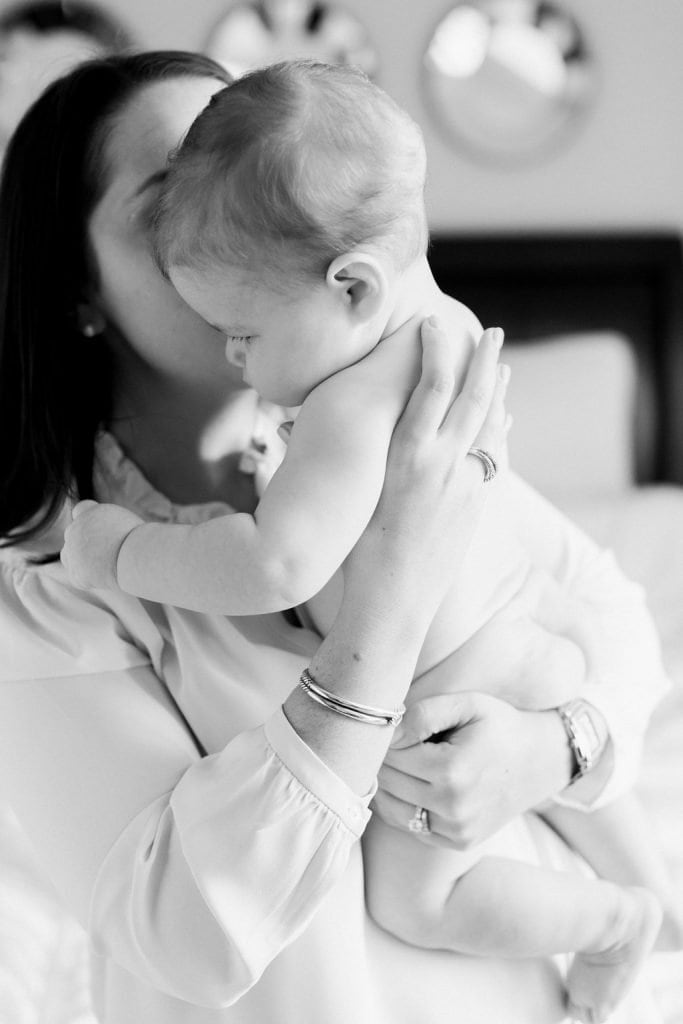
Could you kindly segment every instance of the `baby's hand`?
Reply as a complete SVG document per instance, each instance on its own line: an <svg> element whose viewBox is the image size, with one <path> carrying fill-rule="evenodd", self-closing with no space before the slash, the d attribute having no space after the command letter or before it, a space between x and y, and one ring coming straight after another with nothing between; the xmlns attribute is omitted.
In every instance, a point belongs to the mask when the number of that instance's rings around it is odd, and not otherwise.
<svg viewBox="0 0 683 1024"><path fill-rule="evenodd" d="M127 509L111 504L99 504L93 501L82 501L75 506L72 513L73 521L65 530L64 546L61 552L61 561L74 584L84 589L113 589L117 587L116 565L120 547L130 531L145 521Z"/></svg>

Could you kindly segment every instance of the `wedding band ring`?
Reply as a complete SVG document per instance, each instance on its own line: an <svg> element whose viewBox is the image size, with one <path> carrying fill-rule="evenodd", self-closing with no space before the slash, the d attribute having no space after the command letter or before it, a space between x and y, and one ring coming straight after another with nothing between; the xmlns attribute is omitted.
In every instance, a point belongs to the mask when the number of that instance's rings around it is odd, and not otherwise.
<svg viewBox="0 0 683 1024"><path fill-rule="evenodd" d="M484 468L484 483L490 482L495 476L497 472L497 466L495 461L489 453L482 449L474 447L468 450L468 454L473 456L481 462Z"/></svg>
<svg viewBox="0 0 683 1024"><path fill-rule="evenodd" d="M431 830L429 816L429 812L424 808L420 806L416 806L414 814L408 823L408 829L413 832L424 834L430 834Z"/></svg>

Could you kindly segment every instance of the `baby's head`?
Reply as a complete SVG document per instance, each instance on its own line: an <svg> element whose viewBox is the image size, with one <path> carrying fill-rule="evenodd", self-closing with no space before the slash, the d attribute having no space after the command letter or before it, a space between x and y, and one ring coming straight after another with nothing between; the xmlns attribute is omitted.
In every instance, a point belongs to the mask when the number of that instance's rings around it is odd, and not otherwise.
<svg viewBox="0 0 683 1024"><path fill-rule="evenodd" d="M190 305L232 339L234 360L249 365L273 328L290 363L300 401L316 383L364 355L371 338L376 342L392 287L406 269L424 256L428 239L424 203L425 154L420 130L392 100L355 68L294 60L255 71L217 93L190 130L172 162L159 207L156 241L158 262ZM253 384L266 395L268 386L255 379ZM244 341L253 337L253 355Z"/></svg>

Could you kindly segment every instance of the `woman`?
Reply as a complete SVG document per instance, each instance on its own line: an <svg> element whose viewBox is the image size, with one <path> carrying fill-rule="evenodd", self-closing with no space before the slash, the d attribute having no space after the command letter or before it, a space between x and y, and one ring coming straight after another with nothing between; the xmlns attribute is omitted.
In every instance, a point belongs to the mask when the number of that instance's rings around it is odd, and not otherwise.
<svg viewBox="0 0 683 1024"><path fill-rule="evenodd" d="M155 271L149 250L150 220L168 152L226 77L213 62L187 54L151 54L92 62L53 85L23 121L10 147L0 199L2 503L2 633L7 639L0 691L0 777L9 799L70 910L88 927L94 949L92 986L96 1013L105 1024L216 1024L226 1022L405 1024L454 1018L464 1023L561 1020L563 989L552 963L477 961L405 946L375 927L365 915L360 837L390 731L355 722L315 705L295 684L303 667L342 698L390 708L401 704L422 639L475 522L482 468L464 457L491 398L495 357L490 338L481 344L467 394L441 426L451 396L446 338L426 334L424 377L397 430L379 509L348 564L343 608L324 643L278 616L227 620L139 602L122 594L76 592L55 560L71 495L116 501L154 518L198 519L227 508L251 509L273 445L265 409L233 377L219 336L194 316ZM392 823L406 828L418 805L429 812L432 832L424 840L465 846L567 787L573 772L572 754L559 715L518 711L490 697L438 698L440 674L469 669L455 656L426 682L404 722L402 744L388 755L375 807ZM657 646L641 600L606 559L533 495L519 488L520 526L538 561L577 591L589 592L610 637L586 695L603 709L612 736L607 756L569 792L578 804L620 788L634 771L637 743L659 684ZM477 444L496 446L502 415L499 389ZM552 848L552 835L531 824L528 855ZM451 743L417 742L458 726Z"/></svg>

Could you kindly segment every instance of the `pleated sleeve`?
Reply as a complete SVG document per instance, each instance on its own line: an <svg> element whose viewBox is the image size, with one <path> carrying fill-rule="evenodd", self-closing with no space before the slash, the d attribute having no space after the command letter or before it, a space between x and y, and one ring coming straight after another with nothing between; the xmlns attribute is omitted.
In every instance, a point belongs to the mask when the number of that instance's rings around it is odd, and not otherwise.
<svg viewBox="0 0 683 1024"><path fill-rule="evenodd" d="M4 652L0 669L0 790L15 810L44 867L70 909L87 928L96 949L157 989L195 1004L216 1007L230 1005L255 983L269 963L302 932L347 865L349 853L366 826L370 796L359 798L301 741L279 707L262 726L238 734L220 751L201 757L192 731L152 666L151 652L159 641L157 622L138 601L120 594L82 593L68 586L59 565L37 568L5 560L0 577L0 635Z"/></svg>

